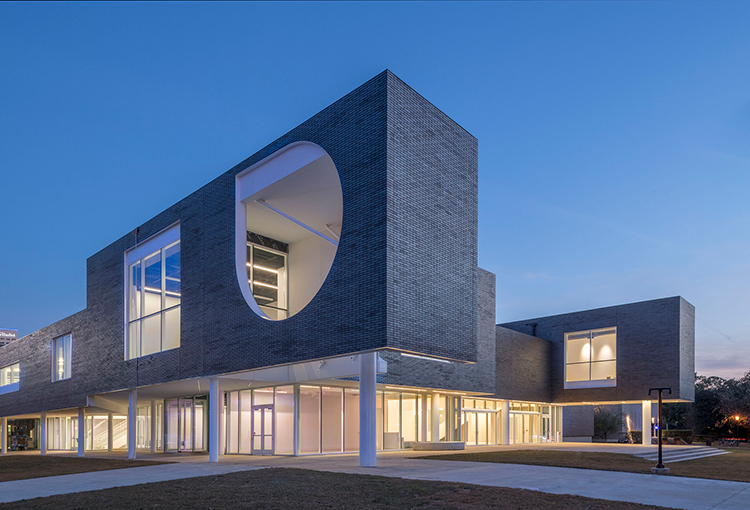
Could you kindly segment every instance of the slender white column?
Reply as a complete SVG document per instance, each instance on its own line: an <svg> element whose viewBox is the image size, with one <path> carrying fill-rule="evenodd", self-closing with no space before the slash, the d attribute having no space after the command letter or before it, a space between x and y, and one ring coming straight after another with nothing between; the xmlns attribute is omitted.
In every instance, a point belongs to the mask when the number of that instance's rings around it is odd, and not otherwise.
<svg viewBox="0 0 750 510"><path fill-rule="evenodd" d="M79 408L78 411L78 457L84 457L85 445L85 423L84 408Z"/></svg>
<svg viewBox="0 0 750 510"><path fill-rule="evenodd" d="M47 455L47 424L46 413L42 412L40 416L40 435L39 442L41 455Z"/></svg>
<svg viewBox="0 0 750 510"><path fill-rule="evenodd" d="M150 404L151 409L150 412L150 453L156 453L156 448L158 436L157 425L157 404L155 400L152 400Z"/></svg>
<svg viewBox="0 0 750 510"><path fill-rule="evenodd" d="M506 400L501 402L500 409L500 444L505 445L510 445L510 424L509 401Z"/></svg>
<svg viewBox="0 0 750 510"><path fill-rule="evenodd" d="M136 458L137 426L137 389L135 388L129 389L128 410L128 459L132 460Z"/></svg>
<svg viewBox="0 0 750 510"><path fill-rule="evenodd" d="M108 452L112 452L113 450L113 413L109 412L111 413L108 413L108 442L107 446Z"/></svg>
<svg viewBox="0 0 750 510"><path fill-rule="evenodd" d="M0 439L0 454L7 454L7 418L3 417L1 420L1 429L2 433Z"/></svg>
<svg viewBox="0 0 750 510"><path fill-rule="evenodd" d="M218 455L223 456L226 450L225 440L226 432L225 404L225 392L220 390L219 397L219 448Z"/></svg>
<svg viewBox="0 0 750 510"><path fill-rule="evenodd" d="M423 442L428 441L428 425L429 421L427 401L428 397L427 395L420 395L421 403L421 411L420 432L420 436L419 440Z"/></svg>
<svg viewBox="0 0 750 510"><path fill-rule="evenodd" d="M219 403L220 392L219 383L219 379L214 377L209 380L209 462L218 462L219 458L219 424L220 420Z"/></svg>
<svg viewBox="0 0 750 510"><path fill-rule="evenodd" d="M361 467L376 467L377 433L377 418L376 405L377 393L376 384L377 362L377 352L360 354L359 388L360 392L360 445L359 458Z"/></svg>
<svg viewBox="0 0 750 510"><path fill-rule="evenodd" d="M651 400L643 400L642 403L642 445L651 445L651 420L652 404Z"/></svg>
<svg viewBox="0 0 750 510"><path fill-rule="evenodd" d="M431 442L439 442L440 438L440 415L439 411L440 403L440 397L438 393L433 393L431 396L432 400L431 405Z"/></svg>
<svg viewBox="0 0 750 510"><path fill-rule="evenodd" d="M300 385L296 384L294 387L294 410L293 433L293 452L295 456L300 454L300 425L301 419L300 396Z"/></svg>

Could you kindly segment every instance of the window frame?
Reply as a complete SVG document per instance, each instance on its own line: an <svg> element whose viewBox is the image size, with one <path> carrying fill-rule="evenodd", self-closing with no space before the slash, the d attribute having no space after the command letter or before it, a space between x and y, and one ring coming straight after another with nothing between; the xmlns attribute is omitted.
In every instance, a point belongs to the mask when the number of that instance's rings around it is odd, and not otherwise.
<svg viewBox="0 0 750 510"><path fill-rule="evenodd" d="M246 264L248 269L248 283L250 287L251 293L256 302L261 309L267 308L282 312L288 316L289 310L289 277L288 273L289 269L289 253L261 244L250 241L247 241L247 246L251 251L252 260L247 260ZM283 283L277 283L276 289L279 295L283 297L285 307L277 307L266 305L262 305L255 296L254 285L257 283L254 281L255 269L255 259L254 250L257 249L277 255L282 256L284 261L284 275L279 279L283 279ZM277 296L277 302L280 300Z"/></svg>
<svg viewBox="0 0 750 510"><path fill-rule="evenodd" d="M564 348L563 357L564 371L563 375L564 389L588 388L613 387L617 386L617 326L611 326L602 328L565 332L563 342ZM593 350L591 346L595 333L613 331L615 338L615 347L614 358L606 360L593 361ZM589 342L589 361L568 363L568 344L570 336L588 334ZM614 362L615 366L615 376L608 379L592 379L594 363L602 363L604 362ZM589 380L568 381L568 369L569 365L587 365L589 370Z"/></svg>
<svg viewBox="0 0 750 510"><path fill-rule="evenodd" d="M13 367L18 366L17 373L18 371L18 379L14 382L3 384L2 378L0 378L0 395L16 391L18 391L20 387L21 372L20 367L20 361L16 361L0 367L0 371L7 369L10 369L13 373Z"/></svg>
<svg viewBox="0 0 750 510"><path fill-rule="evenodd" d="M182 264L182 248L180 226L179 221L141 242L137 242L135 246L124 253L124 273L123 312L123 356L126 361L157 354L178 348L181 346ZM158 253L160 257L160 280L161 284L160 309L144 315L144 302L143 295L146 276L144 266L140 271L140 290L141 296L138 301L140 309L137 318L131 319L130 314L130 285L131 267L137 263L144 264L146 260ZM179 245L180 261L180 303L166 307L166 257L165 252L174 245ZM146 354L142 354L143 337L142 332L142 325L145 319L159 317L160 328L159 345L159 350ZM165 349L164 344L166 325L166 314L177 309L180 315L178 327L179 337L177 345ZM140 329L138 348L133 356L130 355L130 325L137 322Z"/></svg>
<svg viewBox="0 0 750 510"><path fill-rule="evenodd" d="M67 334L54 338L52 342L52 382L56 382L70 379L72 375L72 333L67 333ZM59 374L58 346L60 341L64 341L68 344L62 348L65 356L63 360L63 373L61 377Z"/></svg>

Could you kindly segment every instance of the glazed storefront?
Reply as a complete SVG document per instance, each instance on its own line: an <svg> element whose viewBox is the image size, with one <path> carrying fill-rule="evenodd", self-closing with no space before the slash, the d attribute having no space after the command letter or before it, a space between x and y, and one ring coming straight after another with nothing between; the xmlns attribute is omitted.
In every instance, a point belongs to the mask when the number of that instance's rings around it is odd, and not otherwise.
<svg viewBox="0 0 750 510"><path fill-rule="evenodd" d="M355 387L299 384L226 392L223 418L225 454L283 455L357 452L359 448L359 390ZM561 441L562 407L547 404L504 401L451 394L435 394L426 390L385 387L377 392L377 450L407 449L415 441L465 441L468 446L495 445L503 443L503 426L508 428L507 443L513 444ZM508 420L503 419L503 407L507 408ZM299 432L295 444L295 427ZM433 428L437 428L437 439L433 434ZM435 404L439 411L433 414Z"/></svg>

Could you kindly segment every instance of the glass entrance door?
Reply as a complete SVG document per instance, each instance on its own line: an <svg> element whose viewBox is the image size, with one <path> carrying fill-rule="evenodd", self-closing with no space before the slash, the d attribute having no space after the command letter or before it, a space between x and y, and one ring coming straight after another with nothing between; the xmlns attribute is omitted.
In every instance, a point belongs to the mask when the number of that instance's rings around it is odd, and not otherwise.
<svg viewBox="0 0 750 510"><path fill-rule="evenodd" d="M273 421L274 417L273 408L272 404L258 405L252 406L252 429L251 433L252 439L252 449L251 453L254 455L273 455L274 449Z"/></svg>
<svg viewBox="0 0 750 510"><path fill-rule="evenodd" d="M179 409L179 444L178 451L192 451L194 442L193 432L194 430L194 417L193 398L180 398L178 403Z"/></svg>
<svg viewBox="0 0 750 510"><path fill-rule="evenodd" d="M193 452L205 450L207 426L207 401L205 396L169 399L165 401L165 417L166 421L165 434L165 451L182 452L189 451Z"/></svg>
<svg viewBox="0 0 750 510"><path fill-rule="evenodd" d="M462 429L462 436L467 446L477 446L494 444L495 430L495 420L496 412L487 410L472 410L463 412Z"/></svg>

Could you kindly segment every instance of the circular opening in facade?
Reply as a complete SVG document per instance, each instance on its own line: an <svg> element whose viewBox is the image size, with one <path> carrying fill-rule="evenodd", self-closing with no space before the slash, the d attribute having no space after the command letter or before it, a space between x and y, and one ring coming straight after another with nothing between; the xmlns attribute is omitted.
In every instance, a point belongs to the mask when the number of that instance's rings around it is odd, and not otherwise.
<svg viewBox="0 0 750 510"><path fill-rule="evenodd" d="M338 172L330 156L320 146L307 142L298 142L285 147L237 176L237 273L244 296L251 308L260 316L272 320L282 320L297 314L314 298L328 275L337 251L341 230L343 210L343 196Z"/></svg>

